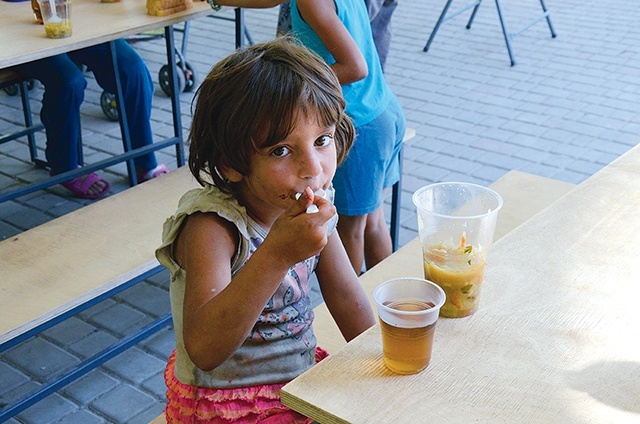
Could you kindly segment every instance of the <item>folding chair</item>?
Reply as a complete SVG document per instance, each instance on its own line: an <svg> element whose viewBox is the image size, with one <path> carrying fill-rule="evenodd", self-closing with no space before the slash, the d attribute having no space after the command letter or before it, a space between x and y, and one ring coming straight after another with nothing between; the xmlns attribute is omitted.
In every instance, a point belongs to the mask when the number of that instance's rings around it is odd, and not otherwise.
<svg viewBox="0 0 640 424"><path fill-rule="evenodd" d="M552 38L556 38L556 33L552 25L549 12L544 1L545 0L539 0L543 11L542 15L539 16L516 32L510 33L507 29L500 3L500 0L495 0L496 5L504 37L512 67L516 64L514 55L511 44L511 40L524 31L543 19L546 19L548 25L551 33ZM473 8L470 18L466 26L467 29L470 29L478 9L483 0L476 0L472 3L465 6L450 14L447 13L453 0L447 0L443 10L423 50L427 52L441 24L453 18L466 10Z"/></svg>

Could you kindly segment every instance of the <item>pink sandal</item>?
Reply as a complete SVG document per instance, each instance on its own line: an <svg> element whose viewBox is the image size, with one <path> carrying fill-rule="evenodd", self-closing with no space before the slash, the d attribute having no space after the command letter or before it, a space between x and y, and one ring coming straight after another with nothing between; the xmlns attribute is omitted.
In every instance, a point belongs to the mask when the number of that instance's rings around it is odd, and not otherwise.
<svg viewBox="0 0 640 424"><path fill-rule="evenodd" d="M137 172L137 178L139 183L141 183L155 178L163 174L167 174L170 172L166 165L160 164L154 168L150 170L142 170Z"/></svg>
<svg viewBox="0 0 640 424"><path fill-rule="evenodd" d="M78 177L70 181L61 183L62 186L74 193L76 197L89 200L95 200L105 195L110 190L110 184L105 180L97 175L97 174L93 172L79 177ZM91 193L90 188L97 183L102 183L103 186L101 190L95 193Z"/></svg>

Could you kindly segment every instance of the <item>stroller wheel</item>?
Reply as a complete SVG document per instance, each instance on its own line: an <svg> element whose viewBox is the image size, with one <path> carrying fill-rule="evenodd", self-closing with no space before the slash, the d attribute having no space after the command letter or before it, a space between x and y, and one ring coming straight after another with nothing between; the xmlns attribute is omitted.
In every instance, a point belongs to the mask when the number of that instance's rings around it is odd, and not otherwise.
<svg viewBox="0 0 640 424"><path fill-rule="evenodd" d="M186 83L184 88L184 92L190 92L195 89L198 82L195 72L190 63L185 61L185 69L184 74Z"/></svg>
<svg viewBox="0 0 640 424"><path fill-rule="evenodd" d="M100 104L103 112L107 118L111 121L119 121L119 116L116 99L115 95L107 92L103 91L100 98Z"/></svg>
<svg viewBox="0 0 640 424"><path fill-rule="evenodd" d="M171 86L169 72L169 66L165 65L160 68L159 74L159 83L162 90L167 96L171 96ZM185 75L180 67L176 65L175 71L178 81L178 93L182 93L185 88L186 84L186 79Z"/></svg>

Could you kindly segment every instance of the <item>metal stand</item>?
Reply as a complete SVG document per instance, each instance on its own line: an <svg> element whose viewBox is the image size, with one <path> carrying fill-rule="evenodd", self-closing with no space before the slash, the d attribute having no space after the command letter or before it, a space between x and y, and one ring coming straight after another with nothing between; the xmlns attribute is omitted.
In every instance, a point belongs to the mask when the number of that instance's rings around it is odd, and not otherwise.
<svg viewBox="0 0 640 424"><path fill-rule="evenodd" d="M36 144L35 133L45 128L42 124L33 124L28 92L33 86L33 81L29 81L21 75L12 71L8 71L0 77L0 86L7 94L12 95L20 94L22 106L25 129L0 137L0 144L18 139L26 135L27 137L31 161L35 163L38 167L46 166L46 162L38 158Z"/></svg>
<svg viewBox="0 0 640 424"><path fill-rule="evenodd" d="M166 327L172 322L171 313L158 318L154 321L120 340L102 351L88 358L49 381L39 386L36 391L27 395L14 404L2 405L0 412L0 422L3 422L25 410L39 401L83 376L115 356ZM0 353L24 341L94 305L119 293L143 280L152 276L164 269L160 264L158 266L132 279L125 283L67 311L53 319L39 325L17 337L6 342L0 346Z"/></svg>
<svg viewBox="0 0 640 424"><path fill-rule="evenodd" d="M403 151L401 147L398 157L399 163L399 170L400 178L392 187L391 213L390 224L390 232L392 243L392 249L394 253L399 248L400 217L402 185L401 187L402 178L403 156Z"/></svg>
<svg viewBox="0 0 640 424"><path fill-rule="evenodd" d="M512 39L541 20L546 19L548 25L553 39L557 36L550 19L550 14L543 0L539 0L543 11L542 15L537 17L529 23L516 32L510 33L507 28L500 3L500 0L495 0L496 5L505 41L512 66L516 64L515 58L511 44ZM427 52L441 24L451 19L469 9L473 8L470 18L465 29L470 29L478 9L483 0L476 0L472 3L465 6L450 14L447 13L453 0L448 0L423 50Z"/></svg>

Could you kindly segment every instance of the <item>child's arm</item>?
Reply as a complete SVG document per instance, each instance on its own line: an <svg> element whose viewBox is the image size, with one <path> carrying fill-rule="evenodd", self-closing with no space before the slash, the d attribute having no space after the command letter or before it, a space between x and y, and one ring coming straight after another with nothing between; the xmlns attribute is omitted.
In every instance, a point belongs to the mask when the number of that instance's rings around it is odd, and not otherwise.
<svg viewBox="0 0 640 424"><path fill-rule="evenodd" d="M338 17L333 0L298 0L297 5L301 15L322 41L337 62L331 66L342 85L363 79L368 75L368 69L365 59L348 31Z"/></svg>
<svg viewBox="0 0 640 424"><path fill-rule="evenodd" d="M316 272L324 300L333 318L336 322L344 338L348 342L370 327L375 324L375 318L367 295L352 267L338 234L335 230L331 235L327 244L322 252Z"/></svg>
<svg viewBox="0 0 640 424"><path fill-rule="evenodd" d="M323 199L314 200L321 211L314 214L307 214L306 209L312 202L313 192L309 191L283 213L274 223L266 239L236 275L231 278L231 262L238 245L237 229L227 221L214 214L195 214L189 217L175 243L174 255L181 267L186 270L186 281L183 316L183 335L186 349L194 364L204 370L214 369L230 357L247 338L259 315L292 265L315 255L320 252L327 242L327 222L335 213L335 207Z"/></svg>

